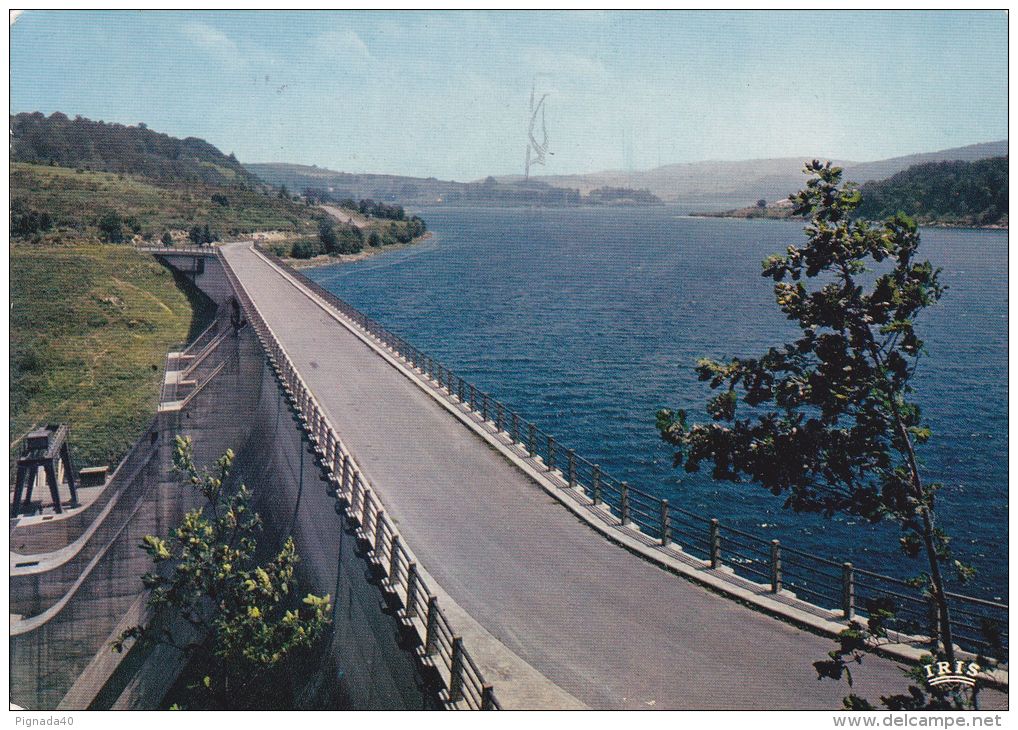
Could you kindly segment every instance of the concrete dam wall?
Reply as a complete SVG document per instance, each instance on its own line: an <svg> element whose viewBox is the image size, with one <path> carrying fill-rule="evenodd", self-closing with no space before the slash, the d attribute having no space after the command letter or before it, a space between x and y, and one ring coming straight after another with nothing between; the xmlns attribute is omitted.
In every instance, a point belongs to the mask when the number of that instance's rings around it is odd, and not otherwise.
<svg viewBox="0 0 1018 730"><path fill-rule="evenodd" d="M11 519L11 609L10 688L13 703L32 709L156 708L184 663L178 651L163 648L147 659L111 653L110 642L125 628L151 619L140 577L152 564L138 545L146 534L166 535L199 500L171 472L175 435L191 436L197 465L209 465L229 447L237 453L233 478L250 486L266 528L260 540L275 548L290 534L302 559L297 572L301 590L333 596L333 622L326 659L309 674L318 689L314 701L358 709L416 709L440 707L439 689L398 617L391 591L387 591L357 537L356 526L338 511L308 438L250 326L234 333L227 322L233 290L217 258L204 258L199 272L192 259L181 269L220 306L225 332L188 360L201 360L193 369L183 362L191 392L165 388L158 414L97 496L81 507L45 520L40 516Z"/></svg>
<svg viewBox="0 0 1018 730"><path fill-rule="evenodd" d="M421 709L439 706L436 687L419 665L413 643L406 643L404 627L393 608L392 597L385 589L358 539L356 525L336 510L336 499L300 422L269 367L265 365L256 388L260 395L254 410L255 420L247 445L239 454L240 478L254 490L254 503L266 523L266 530L279 545L288 534L294 538L301 561L298 571L305 589L333 596L333 627L329 660L322 670L332 674L325 679L334 684L344 704L357 709Z"/></svg>
<svg viewBox="0 0 1018 730"><path fill-rule="evenodd" d="M117 665L108 645L121 630L137 623L145 612L141 575L152 568L150 559L138 546L146 534L166 535L197 502L194 494L172 474L172 454L176 435L188 435L194 440L196 462L207 465L230 446L246 438L247 424L218 406L229 402L242 412L251 406L237 400L258 395L238 386L248 381L252 347L248 338L232 336L217 341L214 352L195 373L198 385L185 401L163 402L155 418L92 502L62 515L11 519L11 634L10 667L12 701L28 708L86 708Z"/></svg>

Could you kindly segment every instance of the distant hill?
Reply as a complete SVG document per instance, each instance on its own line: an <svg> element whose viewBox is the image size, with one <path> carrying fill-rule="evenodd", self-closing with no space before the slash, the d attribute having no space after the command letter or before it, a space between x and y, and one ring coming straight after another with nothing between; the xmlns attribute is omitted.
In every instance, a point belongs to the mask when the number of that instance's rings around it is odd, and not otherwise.
<svg viewBox="0 0 1018 730"><path fill-rule="evenodd" d="M556 186L578 189L582 193L604 186L622 186L647 189L663 201L685 206L690 210L719 211L741 206L752 206L759 198L771 201L780 200L801 187L804 177L801 171L804 161L818 156L814 153L792 157L738 161L709 161L668 165L644 171L609 171L579 175L541 176L535 179ZM1007 154L1007 140L870 162L833 161L846 169L846 179L861 183L886 178L913 165L928 162L954 160L974 160ZM508 182L519 180L519 176L506 176L498 179Z"/></svg>
<svg viewBox="0 0 1018 730"><path fill-rule="evenodd" d="M11 161L9 173L11 209L10 232L12 240L38 244L106 241L159 240L166 236L182 242L195 227L208 227L210 235L222 237L235 236L255 231L274 230L295 236L314 234L322 213L304 203L278 194L214 146L198 138L179 139L147 129L143 124L135 127L93 121L79 117L72 120L63 114L22 113L11 117Z"/></svg>
<svg viewBox="0 0 1018 730"><path fill-rule="evenodd" d="M972 162L964 161L929 162L913 166L884 180L867 183L861 187L862 202L858 210L859 216L871 219L884 219L901 210L925 224L972 226L1008 225L1008 157L996 157Z"/></svg>
<svg viewBox="0 0 1018 730"><path fill-rule="evenodd" d="M951 161L973 161L990 158L1008 156L1008 140L977 144L935 152L910 155L848 166L845 171L845 179L860 183L884 179L909 168L925 163Z"/></svg>
<svg viewBox="0 0 1018 730"><path fill-rule="evenodd" d="M538 205L631 204L649 201L680 205L690 211L723 211L742 206L753 206L757 200L778 201L800 188L804 180L802 169L804 161L817 155L806 154L792 157L735 161L715 161L671 164L644 171L609 171L579 175L546 175L524 180L522 176L501 176L467 183L429 178L343 173L318 167L278 163L252 163L244 167L272 185L286 185L292 192L300 192L306 188L330 188L339 197L368 198L414 205L458 204L475 205ZM886 178L913 165L928 162L959 160L969 161L1007 154L1007 140L869 162L833 161L846 169L846 179L861 183ZM615 191L620 189L630 192L615 198L606 198L603 191Z"/></svg>
<svg viewBox="0 0 1018 730"><path fill-rule="evenodd" d="M265 182L276 187L284 185L292 192L298 193L307 188L317 188L324 189L339 198L370 198L381 201L425 204L439 202L454 192L462 190L464 183L427 178L374 174L358 174L339 172L320 167L285 163L247 163L244 168Z"/></svg>
<svg viewBox="0 0 1018 730"><path fill-rule="evenodd" d="M132 126L90 120L82 117L71 118L57 111L48 117L38 112L18 114L10 117L11 145L11 161L140 176L163 183L199 183L211 185L259 186L259 180L242 166L233 155L225 155L213 145L201 139L192 137L180 139L150 130L143 124Z"/></svg>
<svg viewBox="0 0 1018 730"><path fill-rule="evenodd" d="M861 202L856 216L871 220L883 220L901 211L916 219L920 224L961 227L1006 227L1008 223L1008 157L995 157L973 161L952 161L930 162L914 165L883 180L867 182L860 187ZM710 217L793 219L792 207L786 200L777 205L753 205L734 210L698 213Z"/></svg>
<svg viewBox="0 0 1018 730"><path fill-rule="evenodd" d="M343 173L324 168L284 163L249 163L244 166L265 182L278 187L284 185L292 192L301 193L306 190L324 191L334 200L368 198L385 202L412 205L571 206L586 205L654 205L662 202L649 192L624 186L600 186L582 193L577 190L553 185L544 180L500 180L493 177L470 183L425 178L388 175Z"/></svg>

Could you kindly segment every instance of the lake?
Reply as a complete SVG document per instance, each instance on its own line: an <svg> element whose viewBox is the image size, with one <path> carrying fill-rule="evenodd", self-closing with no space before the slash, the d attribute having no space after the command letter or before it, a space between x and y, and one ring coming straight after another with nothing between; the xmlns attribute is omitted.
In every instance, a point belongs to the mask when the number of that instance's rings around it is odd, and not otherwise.
<svg viewBox="0 0 1018 730"><path fill-rule="evenodd" d="M892 527L854 524L852 519L794 515L782 509L782 500L754 485L713 482L706 474L688 475L671 467L671 453L655 431L655 411L662 407L685 408L704 420L708 387L698 382L693 369L698 357L754 356L795 333L774 305L771 282L760 275L762 258L803 240L802 223L690 218L673 209L433 209L418 210L436 236L426 243L354 263L308 270L309 276L501 401L616 477L684 507L810 553L905 577L923 567L900 554ZM926 478L946 484L938 499L939 522L952 537L955 554L979 570L974 582L960 590L986 598L1007 600L1008 417L1007 404L1007 231L924 229L920 253L942 269L948 293L917 325L930 353L920 362L916 396L935 435L921 451Z"/></svg>

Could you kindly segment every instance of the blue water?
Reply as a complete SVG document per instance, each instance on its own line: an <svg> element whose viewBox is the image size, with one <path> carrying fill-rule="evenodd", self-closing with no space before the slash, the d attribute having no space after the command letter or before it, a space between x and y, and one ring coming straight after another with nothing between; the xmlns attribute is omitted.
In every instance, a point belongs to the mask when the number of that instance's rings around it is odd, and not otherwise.
<svg viewBox="0 0 1018 730"><path fill-rule="evenodd" d="M682 407L702 416L709 391L692 370L699 356L755 355L795 333L774 306L770 283L759 275L761 259L803 239L800 223L686 218L671 210L545 210L440 208L421 211L436 236L429 242L355 263L311 270L308 275L503 402L621 480L734 526L822 556L901 576L911 576L921 566L904 558L896 546L897 534L890 526L789 514L777 498L757 486L713 482L705 474L689 475L671 468L671 454L655 432L654 415L659 407ZM922 231L923 254L941 268L949 292L919 323L930 354L921 364L916 393L935 435L921 451L927 478L946 483L937 504L941 524L953 538L955 554L979 570L974 583L958 590L988 598L1007 600L1007 232L930 229Z"/></svg>

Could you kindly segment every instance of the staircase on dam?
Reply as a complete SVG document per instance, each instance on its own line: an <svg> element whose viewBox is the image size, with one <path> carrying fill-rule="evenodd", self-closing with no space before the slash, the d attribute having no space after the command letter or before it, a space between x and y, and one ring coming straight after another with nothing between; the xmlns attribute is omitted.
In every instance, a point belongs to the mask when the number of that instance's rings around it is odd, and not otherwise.
<svg viewBox="0 0 1018 730"><path fill-rule="evenodd" d="M245 326L224 319L183 352L170 354L161 402L148 477L164 501L124 498L121 508L83 507L75 527L33 538L32 526L13 527L30 553L67 551L66 571L41 570L20 588L27 622L11 672L16 701L30 707L87 705L100 696L107 706L146 706L160 689L144 672L125 678L86 636L109 636L108 619L93 626L81 593L120 595L115 610L142 615L144 603L136 577L145 567L123 563L120 572L98 579L101 544L126 554L129 540L114 531L165 528L180 507L164 471L171 432L192 433L208 459L230 445L271 531L294 537L302 560L300 571L312 590L334 595L334 634L328 666L317 668L322 682L341 686L350 706L365 708L453 707L458 708L738 709L755 708L824 709L839 707L846 687L817 680L812 662L824 658L849 618L865 617L868 599L894 594L922 621L928 604L905 583L726 527L712 516L692 513L614 479L427 355L246 242L199 250L160 249L152 252L188 275L228 311L236 299ZM919 648L891 645L853 671L856 694L873 696L906 686L895 661L915 661ZM983 620L1007 618L1007 606L956 596L960 650L987 651L976 628ZM59 681L51 680L58 657L76 656ZM984 704L1006 706L1005 692L983 692ZM1006 691L1006 665L994 669L993 682ZM915 621L897 628L913 639ZM161 509L157 524L140 516ZM33 589L49 596L31 605Z"/></svg>
<svg viewBox="0 0 1018 730"><path fill-rule="evenodd" d="M13 515L10 521L11 692L16 703L27 708L87 708L117 667L109 644L123 629L140 622L147 614L140 576L151 568L147 556L137 547L146 534L166 534L195 503L190 491L182 488L172 473L172 448L176 434L191 434L206 462L230 445L216 403L224 401L230 389L224 370L236 367L238 342L229 331L229 323L218 320L190 345L168 354L158 411L141 437L101 485L79 490L79 503L57 515L44 510L31 515Z"/></svg>

